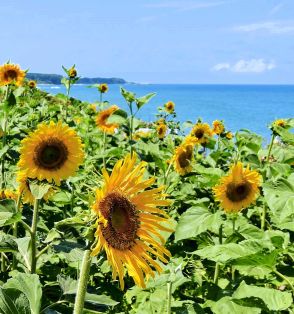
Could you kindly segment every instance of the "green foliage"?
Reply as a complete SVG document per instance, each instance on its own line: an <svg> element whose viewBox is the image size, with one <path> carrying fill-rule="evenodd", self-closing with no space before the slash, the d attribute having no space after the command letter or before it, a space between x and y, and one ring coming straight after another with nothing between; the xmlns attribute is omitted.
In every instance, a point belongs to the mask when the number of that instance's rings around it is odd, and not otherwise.
<svg viewBox="0 0 294 314"><path fill-rule="evenodd" d="M17 88L11 85L9 95L5 96L6 88L0 88L0 134L7 126L6 142L0 142L0 159L5 161L5 188L16 191L17 187L16 177L21 141L42 122L64 121L79 134L84 145L85 160L76 175L56 186L51 183L30 180L28 187L35 198L41 200L36 233L36 274L29 274L31 265L33 205L29 204L18 204L12 199L0 199L0 244L1 262L0 313L10 314L21 313L72 313L84 250L93 244L97 218L91 209L95 196L95 190L103 185L101 173L103 166L110 173L115 163L133 149L147 164L147 176L156 178L155 186L165 185L165 190L172 202L171 206L165 209L172 219L175 232L160 232L172 256L166 265L160 262L163 272L149 279L144 289L137 287L129 277L125 276L126 290L121 291L117 280L112 280L112 271L104 252L93 258L86 292L84 313L140 313L145 314L168 313L168 286L170 294L171 313L220 313L293 313L294 257L294 179L293 168L294 158L293 133L294 119L287 119L284 127L270 125L274 137L273 146L265 145L262 137L247 130L239 130L233 139L227 139L224 134L210 138L206 145L196 145L193 152L194 156L191 172L181 176L176 172L172 162L176 148L180 145L198 117L182 124L177 120L176 111L170 114L160 106L155 120L164 119L169 131L162 140L156 134L156 121L147 123L135 117L136 113L154 97L155 92L139 97L131 91L121 88L122 99L128 103L129 112L119 109L107 121L120 125L115 133L104 135L95 122L97 111L109 106L108 101L95 101L96 111L89 104L70 97L70 86L76 82L68 77L69 69L64 69L66 76L63 80L69 94L52 96L38 89L30 90L25 86ZM238 159L261 174L262 180L259 197L249 207L234 215L226 214L215 200L212 189L228 171L231 165ZM47 201L42 198L52 187L54 193ZM148 136L135 137L143 130L147 130Z"/></svg>

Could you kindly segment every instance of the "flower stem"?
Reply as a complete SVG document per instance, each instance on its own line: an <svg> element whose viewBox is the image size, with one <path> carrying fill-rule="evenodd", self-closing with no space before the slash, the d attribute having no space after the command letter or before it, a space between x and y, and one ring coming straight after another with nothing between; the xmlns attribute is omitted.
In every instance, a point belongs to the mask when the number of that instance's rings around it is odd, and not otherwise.
<svg viewBox="0 0 294 314"><path fill-rule="evenodd" d="M35 199L33 213L33 217L31 229L31 274L34 274L36 271L36 264L37 260L36 255L36 233L37 229L38 213L39 209L40 201L39 199Z"/></svg>
<svg viewBox="0 0 294 314"><path fill-rule="evenodd" d="M106 133L104 130L103 137L103 166L106 170L105 154L106 139Z"/></svg>
<svg viewBox="0 0 294 314"><path fill-rule="evenodd" d="M261 229L264 230L265 228L266 213L267 211L266 205L264 205L263 210L263 211L261 219Z"/></svg>
<svg viewBox="0 0 294 314"><path fill-rule="evenodd" d="M21 201L22 195L20 192L17 199L16 207L16 211L17 213L20 212ZM15 222L13 226L13 235L16 239L18 235L18 222ZM16 257L16 252L13 256L12 270L13 269L17 268L16 267L17 262Z"/></svg>
<svg viewBox="0 0 294 314"><path fill-rule="evenodd" d="M81 269L76 296L75 301L73 314L81 314L83 311L86 292L87 288L87 284L89 276L90 268L92 259L90 255L91 251L89 249L84 251L84 252Z"/></svg>
<svg viewBox="0 0 294 314"><path fill-rule="evenodd" d="M272 136L269 149L266 161L268 164L270 156L270 155L273 145L274 140L275 138L275 134L272 134Z"/></svg>
<svg viewBox="0 0 294 314"><path fill-rule="evenodd" d="M288 285L289 285L292 290L292 291L294 295L294 287L288 278L278 271L274 269L273 270L273 271L277 276L281 278L285 281L286 281Z"/></svg>
<svg viewBox="0 0 294 314"><path fill-rule="evenodd" d="M171 306L172 290L172 283L173 282L169 281L167 283L167 314L171 314Z"/></svg>
<svg viewBox="0 0 294 314"><path fill-rule="evenodd" d="M133 140L133 122L134 116L133 112L132 103L129 103L130 113L131 114L130 119L130 132L129 139L131 147L130 146L131 157L133 154L133 142L132 144Z"/></svg>
<svg viewBox="0 0 294 314"><path fill-rule="evenodd" d="M218 262L217 262L215 266L214 278L213 282L214 280L214 284L217 284L218 282L219 270L219 266L220 266ZM219 244L222 244L223 227L222 223L219 228Z"/></svg>

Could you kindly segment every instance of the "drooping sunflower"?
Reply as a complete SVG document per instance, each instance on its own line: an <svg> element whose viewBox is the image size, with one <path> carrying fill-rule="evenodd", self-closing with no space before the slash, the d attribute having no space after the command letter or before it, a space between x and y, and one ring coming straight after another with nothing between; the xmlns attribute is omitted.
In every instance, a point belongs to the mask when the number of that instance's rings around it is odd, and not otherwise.
<svg viewBox="0 0 294 314"><path fill-rule="evenodd" d="M68 72L69 77L72 79L76 78L77 74L77 70L73 67L69 69Z"/></svg>
<svg viewBox="0 0 294 314"><path fill-rule="evenodd" d="M61 122L55 123L52 120L48 125L44 123L39 124L37 128L34 132L30 133L28 137L23 140L20 150L21 155L18 164L21 170L25 170L29 178L36 178L41 181L45 179L49 182L53 181L58 185L60 185L60 181L66 179L74 174L82 162L84 157L83 146L80 139L74 130L63 124Z"/></svg>
<svg viewBox="0 0 294 314"><path fill-rule="evenodd" d="M207 123L203 123L199 122L196 124L195 124L191 132L191 135L195 137L197 141L198 144L204 144L208 142L210 137L212 137L213 133L210 127Z"/></svg>
<svg viewBox="0 0 294 314"><path fill-rule="evenodd" d="M114 132L119 126L117 123L108 123L107 121L110 116L116 111L120 108L119 107L115 105L112 105L112 106L106 109L99 112L96 118L96 125L103 131L110 134L113 134Z"/></svg>
<svg viewBox="0 0 294 314"><path fill-rule="evenodd" d="M156 128L157 134L159 139L163 139L165 137L167 130L167 125L163 123L161 124L159 124Z"/></svg>
<svg viewBox="0 0 294 314"><path fill-rule="evenodd" d="M162 262L167 263L166 257L170 257L170 252L164 248L165 239L161 236L160 231L165 231L172 232L173 230L162 225L162 223L169 223L169 217L163 210L158 208L158 206L166 206L170 204L169 200L164 199L166 195L163 192L164 187L150 188L154 182L154 178L143 180L146 164L144 161L135 166L137 156L128 154L125 159L117 162L110 176L103 168L104 184L102 188L96 190L96 200L92 208L97 217L97 228L95 233L96 243L92 251L92 256L96 255L104 248L108 261L112 267L113 280L118 276L121 289L124 289L124 274L126 269L129 275L132 276L136 284L141 287L145 287L144 277L154 277L154 269L159 272L163 270L155 259L159 258Z"/></svg>
<svg viewBox="0 0 294 314"><path fill-rule="evenodd" d="M100 84L98 87L98 90L102 93L106 93L108 90L108 85L106 83L102 83L104 84Z"/></svg>
<svg viewBox="0 0 294 314"><path fill-rule="evenodd" d="M214 121L213 122L213 130L212 130L214 134L219 135L223 133L225 129L223 123L221 121L217 120L216 120Z"/></svg>
<svg viewBox="0 0 294 314"><path fill-rule="evenodd" d="M0 67L0 86L8 85L10 84L14 84L17 86L21 86L25 77L26 74L25 71L21 70L21 68L17 65L8 63L1 66Z"/></svg>
<svg viewBox="0 0 294 314"><path fill-rule="evenodd" d="M175 170L181 175L184 175L192 171L193 152L194 144L190 141L184 141L180 146L176 148L175 153L173 158Z"/></svg>
<svg viewBox="0 0 294 314"><path fill-rule="evenodd" d="M30 189L29 180L29 179L25 171L20 171L17 173L17 177L16 180L18 184L18 194L21 195L22 195L22 201L23 203L27 203L33 205L35 199ZM50 188L49 190L43 197L43 198L46 202L54 193L55 192L53 188Z"/></svg>
<svg viewBox="0 0 294 314"><path fill-rule="evenodd" d="M257 171L249 169L249 165L247 168L243 168L243 164L239 162L232 166L228 175L223 177L218 185L213 188L216 200L220 202L220 206L228 213L235 213L240 211L244 208L248 207L250 204L254 203L259 193L259 187L261 183L261 176Z"/></svg>
<svg viewBox="0 0 294 314"><path fill-rule="evenodd" d="M175 108L175 106L174 102L170 101L166 102L168 103L165 103L164 107L167 112L169 113L173 113Z"/></svg>
<svg viewBox="0 0 294 314"><path fill-rule="evenodd" d="M11 199L16 201L17 199L17 193L13 192L12 190L6 189L0 189L0 200Z"/></svg>
<svg viewBox="0 0 294 314"><path fill-rule="evenodd" d="M36 88L37 84L36 81L32 80L31 79L28 83L29 88L33 89Z"/></svg>

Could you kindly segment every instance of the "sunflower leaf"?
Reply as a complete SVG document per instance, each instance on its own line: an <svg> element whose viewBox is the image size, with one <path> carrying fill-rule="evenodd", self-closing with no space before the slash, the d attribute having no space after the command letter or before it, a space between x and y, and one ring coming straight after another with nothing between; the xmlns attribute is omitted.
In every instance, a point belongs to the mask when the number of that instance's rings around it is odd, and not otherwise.
<svg viewBox="0 0 294 314"><path fill-rule="evenodd" d="M51 185L47 183L39 182L38 182L32 181L34 182L30 182L29 184L31 192L33 195L35 199L42 199L47 192L48 192L51 187Z"/></svg>

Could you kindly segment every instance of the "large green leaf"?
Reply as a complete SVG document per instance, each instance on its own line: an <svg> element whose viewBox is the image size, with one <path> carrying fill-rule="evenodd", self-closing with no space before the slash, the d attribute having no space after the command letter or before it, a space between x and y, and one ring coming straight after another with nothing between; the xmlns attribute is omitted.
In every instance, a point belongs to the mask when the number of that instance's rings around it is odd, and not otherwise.
<svg viewBox="0 0 294 314"><path fill-rule="evenodd" d="M181 216L176 229L175 236L175 240L178 241L184 239L191 238L195 237L201 233L208 230L217 229L221 222L221 212L219 211L215 213L211 213L207 208L199 206L195 207L191 207Z"/></svg>
<svg viewBox="0 0 294 314"><path fill-rule="evenodd" d="M283 179L279 179L276 183L272 182L268 182L263 185L264 196L267 203L270 209L269 213L271 217L274 224L281 229L285 229L289 230L294 231L294 210L293 212L294 204L294 185L289 180Z"/></svg>
<svg viewBox="0 0 294 314"><path fill-rule="evenodd" d="M274 247L269 243L265 243L260 241L254 240L245 240L237 244L237 243L220 244L212 246L207 247L200 250L198 250L193 253L203 258L211 260L215 262L223 263L227 263L239 258L255 254L264 250L265 248L274 250Z"/></svg>
<svg viewBox="0 0 294 314"><path fill-rule="evenodd" d="M17 251L18 248L17 244L15 240L12 236L4 234L0 234L0 252L13 252Z"/></svg>
<svg viewBox="0 0 294 314"><path fill-rule="evenodd" d="M258 298L262 300L270 311L279 311L288 309L292 304L292 297L290 292L283 292L273 289L261 287L250 285L248 285L243 281L234 293L233 298L237 299L254 298Z"/></svg>
<svg viewBox="0 0 294 314"><path fill-rule="evenodd" d="M5 225L10 225L16 222L21 220L21 213L17 212L16 211L15 201L14 200L6 199L0 201L0 227L7 226Z"/></svg>
<svg viewBox="0 0 294 314"><path fill-rule="evenodd" d="M16 276L8 280L7 282L3 287L5 290L10 289L14 289L19 291L24 294L27 298L29 302L30 306L31 314L39 314L41 306L42 290L38 275L34 274L32 274L18 273Z"/></svg>
<svg viewBox="0 0 294 314"><path fill-rule="evenodd" d="M0 288L0 313L7 314L19 314L17 313L26 314L31 314L31 312L29 302L25 295L18 290L14 289L6 289Z"/></svg>
<svg viewBox="0 0 294 314"><path fill-rule="evenodd" d="M156 94L157 93L150 93L146 95L138 98L136 98L136 104L138 109L139 109L144 105L150 101Z"/></svg>

